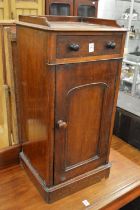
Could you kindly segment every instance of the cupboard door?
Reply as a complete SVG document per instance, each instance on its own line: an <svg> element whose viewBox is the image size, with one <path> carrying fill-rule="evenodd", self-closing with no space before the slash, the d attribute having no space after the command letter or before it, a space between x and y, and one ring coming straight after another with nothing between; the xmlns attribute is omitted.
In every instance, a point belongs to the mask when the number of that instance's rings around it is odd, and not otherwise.
<svg viewBox="0 0 140 210"><path fill-rule="evenodd" d="M54 168L55 170L54 179L55 185L59 183L96 168L102 165L106 164L107 154L108 153L110 128L114 101L115 87L117 72L119 62L114 60L110 61L101 61L85 63L60 65L56 67L56 111L55 116L56 120L55 137L55 164Z"/></svg>

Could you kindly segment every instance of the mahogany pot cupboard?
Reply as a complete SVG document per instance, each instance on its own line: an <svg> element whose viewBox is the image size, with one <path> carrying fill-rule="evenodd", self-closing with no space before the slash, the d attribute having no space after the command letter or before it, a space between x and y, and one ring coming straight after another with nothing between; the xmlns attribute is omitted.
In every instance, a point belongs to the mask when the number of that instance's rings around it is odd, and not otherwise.
<svg viewBox="0 0 140 210"><path fill-rule="evenodd" d="M48 15L72 16L76 16L93 17L97 17L98 4L98 0L46 0L46 5L45 14Z"/></svg>
<svg viewBox="0 0 140 210"><path fill-rule="evenodd" d="M112 133L113 122L118 90L126 31L118 26L115 21L109 20L89 18L71 17L39 16L20 16L20 20L17 24L17 44L18 66L16 74L18 83L17 86L17 94L20 131L20 138L23 144L20 157L24 166L46 201L50 203L79 190L109 176L110 166L109 159L110 141Z"/></svg>

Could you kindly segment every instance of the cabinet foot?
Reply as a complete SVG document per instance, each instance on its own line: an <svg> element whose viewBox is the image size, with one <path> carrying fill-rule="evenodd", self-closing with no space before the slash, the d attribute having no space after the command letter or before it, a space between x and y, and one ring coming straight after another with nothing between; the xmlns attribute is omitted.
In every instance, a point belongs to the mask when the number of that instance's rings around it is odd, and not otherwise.
<svg viewBox="0 0 140 210"><path fill-rule="evenodd" d="M37 188L47 203L51 203L80 190L82 190L82 189L98 182L102 179L104 178L108 178L109 176L111 164L109 163L97 168L93 170L78 176L72 179L66 181L60 184L54 186L48 187L46 186L44 181L38 174L29 161L26 157L22 151L20 154L21 163L23 164L23 165L30 178L31 178Z"/></svg>

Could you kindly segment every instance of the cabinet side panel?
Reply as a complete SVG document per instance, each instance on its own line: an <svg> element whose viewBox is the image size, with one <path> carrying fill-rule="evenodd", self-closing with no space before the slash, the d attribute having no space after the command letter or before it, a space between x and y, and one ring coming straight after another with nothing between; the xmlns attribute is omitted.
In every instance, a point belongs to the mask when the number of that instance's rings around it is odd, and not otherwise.
<svg viewBox="0 0 140 210"><path fill-rule="evenodd" d="M54 111L54 74L53 67L50 68L46 65L48 48L48 33L40 30L17 26L17 47L18 53L19 67L17 71L18 89L18 100L19 118L19 122L21 126L20 138L23 143L23 152L32 165L37 171L40 176L45 180L48 186L52 184L53 178L52 171L53 173L53 141Z"/></svg>

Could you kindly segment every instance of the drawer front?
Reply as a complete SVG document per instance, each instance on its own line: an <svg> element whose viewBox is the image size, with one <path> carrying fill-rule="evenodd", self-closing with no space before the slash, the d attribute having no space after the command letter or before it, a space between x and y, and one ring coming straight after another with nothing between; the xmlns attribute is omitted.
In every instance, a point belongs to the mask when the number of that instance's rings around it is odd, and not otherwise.
<svg viewBox="0 0 140 210"><path fill-rule="evenodd" d="M104 55L119 54L121 53L122 43L122 34L115 34L111 35L79 35L81 36L75 35L58 35L57 38L57 43L56 58L60 59L61 58L65 58L84 57L95 56Z"/></svg>

